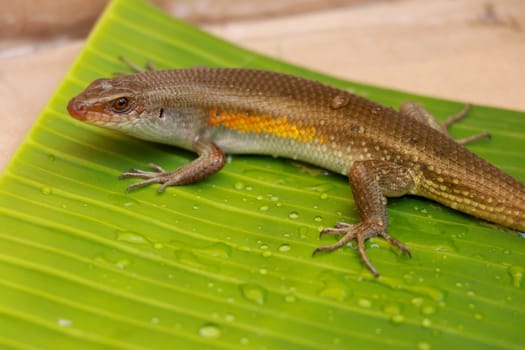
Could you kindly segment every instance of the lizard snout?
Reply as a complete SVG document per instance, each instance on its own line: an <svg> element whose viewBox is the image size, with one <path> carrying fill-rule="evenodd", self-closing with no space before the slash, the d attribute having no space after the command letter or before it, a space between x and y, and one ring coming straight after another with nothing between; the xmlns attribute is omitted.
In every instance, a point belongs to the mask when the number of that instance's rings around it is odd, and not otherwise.
<svg viewBox="0 0 525 350"><path fill-rule="evenodd" d="M87 111L86 104L79 100L78 97L74 97L76 98L71 99L68 104L67 106L67 110L70 115L76 119L83 121L87 120L86 119L86 113Z"/></svg>

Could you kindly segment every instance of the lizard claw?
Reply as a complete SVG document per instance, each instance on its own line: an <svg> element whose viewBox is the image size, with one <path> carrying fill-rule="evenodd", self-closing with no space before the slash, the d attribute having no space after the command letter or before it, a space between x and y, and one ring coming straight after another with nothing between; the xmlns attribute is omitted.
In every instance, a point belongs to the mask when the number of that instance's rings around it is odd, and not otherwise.
<svg viewBox="0 0 525 350"><path fill-rule="evenodd" d="M403 244L389 235L385 232L382 232L378 234L386 240L391 244L395 246L401 251L406 254L411 258L412 256L410 250Z"/></svg>
<svg viewBox="0 0 525 350"><path fill-rule="evenodd" d="M341 222L335 225L335 228L326 228L321 231L320 235L328 234L335 235L343 235L340 240L333 244L324 246L317 247L313 252L312 257L321 252L329 252L340 248L350 241L355 239L357 243L357 247L362 260L365 265L376 278L379 277L379 273L372 264L367 255L365 249L365 240L372 237L378 236L382 237L393 245L397 247L404 253L411 257L411 254L407 247L384 232L384 228L381 224L362 222L354 225Z"/></svg>

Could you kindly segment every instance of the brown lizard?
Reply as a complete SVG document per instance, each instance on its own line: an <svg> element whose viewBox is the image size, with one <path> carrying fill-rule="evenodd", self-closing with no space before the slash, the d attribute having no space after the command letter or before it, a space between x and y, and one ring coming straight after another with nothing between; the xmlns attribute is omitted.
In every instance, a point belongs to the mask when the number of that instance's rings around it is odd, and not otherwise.
<svg viewBox="0 0 525 350"><path fill-rule="evenodd" d="M243 153L272 155L300 160L348 176L360 218L357 224L337 223L334 228L326 228L320 233L342 236L335 244L318 247L313 253L336 250L354 239L363 262L375 276L380 275L366 256L364 241L371 237L380 236L410 255L406 246L387 234L388 221L386 208L387 198L410 194L428 198L460 211L516 230L525 231L525 185L469 151L462 144L488 135L483 134L455 142L447 133L447 126L467 113L467 109L440 125L420 104L407 102L397 111L342 90L299 77L268 71L248 69L198 67L187 69L145 72L116 78L96 80L68 104L67 110L76 119L118 131L143 139L177 146L196 152L199 157L190 163L170 172L152 163L153 172L133 169L120 176L124 178L139 178L144 180L129 186L129 190L160 182L159 192L172 185L183 185L199 181L219 171L225 164L225 153Z"/></svg>

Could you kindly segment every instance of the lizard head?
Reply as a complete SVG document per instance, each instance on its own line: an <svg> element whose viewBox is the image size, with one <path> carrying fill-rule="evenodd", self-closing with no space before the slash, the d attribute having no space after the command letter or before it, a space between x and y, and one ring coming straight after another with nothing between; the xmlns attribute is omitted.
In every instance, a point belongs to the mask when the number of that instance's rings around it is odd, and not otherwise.
<svg viewBox="0 0 525 350"><path fill-rule="evenodd" d="M186 106L185 98L176 98L173 91L167 91L171 94L169 99L166 95L158 92L163 89L162 79L155 77L156 72L148 72L113 78L95 80L78 95L70 100L67 106L68 113L76 119L87 123L114 130L142 139L185 147L192 142L191 136L196 125L195 118L195 108Z"/></svg>
<svg viewBox="0 0 525 350"><path fill-rule="evenodd" d="M141 115L144 110L144 100L142 96L137 93L138 89L128 82L127 79L119 78L112 79L99 79L92 82L85 90L71 100L66 107L71 116L79 120L104 127L118 129L135 120Z"/></svg>

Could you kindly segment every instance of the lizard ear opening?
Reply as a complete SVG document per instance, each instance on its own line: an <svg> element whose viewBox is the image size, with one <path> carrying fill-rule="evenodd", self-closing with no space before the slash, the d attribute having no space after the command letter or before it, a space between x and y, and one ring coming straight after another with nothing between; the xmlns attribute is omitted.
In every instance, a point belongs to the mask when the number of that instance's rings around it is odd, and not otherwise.
<svg viewBox="0 0 525 350"><path fill-rule="evenodd" d="M124 113L128 111L130 107L130 103L129 98L125 97L120 97L112 101L112 108L114 112L119 113Z"/></svg>

